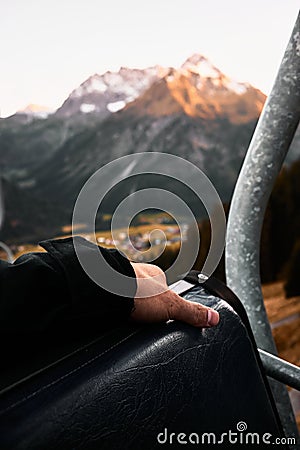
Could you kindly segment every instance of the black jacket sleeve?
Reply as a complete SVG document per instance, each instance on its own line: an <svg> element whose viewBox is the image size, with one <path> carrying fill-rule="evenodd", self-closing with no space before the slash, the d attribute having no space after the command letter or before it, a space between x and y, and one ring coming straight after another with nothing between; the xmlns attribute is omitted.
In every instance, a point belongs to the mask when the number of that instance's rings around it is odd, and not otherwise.
<svg viewBox="0 0 300 450"><path fill-rule="evenodd" d="M127 320L134 306L134 297L136 284L134 271L128 260L115 249L105 249L97 246L80 237L45 241L39 244L48 252L44 253L29 253L18 258L13 264L0 260L0 332L16 333L85 328L96 326L99 330L110 327ZM108 263L116 270L134 279L132 297L122 297L106 291L93 282L84 271L79 263L74 249L73 240L77 238L77 242L85 252L96 252L100 251Z"/></svg>

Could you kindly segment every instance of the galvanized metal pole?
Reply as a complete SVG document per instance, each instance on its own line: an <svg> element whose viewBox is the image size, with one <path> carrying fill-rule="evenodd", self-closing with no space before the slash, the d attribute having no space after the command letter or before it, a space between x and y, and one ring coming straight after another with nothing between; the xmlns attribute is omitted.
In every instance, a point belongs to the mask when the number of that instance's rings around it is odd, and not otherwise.
<svg viewBox="0 0 300 450"><path fill-rule="evenodd" d="M295 389L300 391L300 384L299 367L284 360L263 350L259 349L259 354L265 368L269 376L276 379L282 383L286 384L291 387Z"/></svg>
<svg viewBox="0 0 300 450"><path fill-rule="evenodd" d="M230 210L228 222L226 245L226 271L227 283L239 297L245 306L258 347L276 355L277 351L272 335L265 309L261 290L260 267L260 238L264 215L267 204L273 185L281 167L294 135L300 118L300 20L299 14L271 93L266 102L251 142L235 188ZM287 437L298 436L297 428L286 389L283 385L274 381L272 387L280 416Z"/></svg>

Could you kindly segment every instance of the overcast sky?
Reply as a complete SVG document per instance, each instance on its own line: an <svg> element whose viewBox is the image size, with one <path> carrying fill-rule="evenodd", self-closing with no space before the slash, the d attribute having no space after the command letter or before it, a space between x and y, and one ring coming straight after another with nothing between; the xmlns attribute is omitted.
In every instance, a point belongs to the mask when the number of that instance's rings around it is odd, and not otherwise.
<svg viewBox="0 0 300 450"><path fill-rule="evenodd" d="M208 57L221 71L237 80L250 82L268 95L298 13L299 0L208 0L83 0L0 0L0 108L2 116L6 116L31 103L58 108L73 89L94 73L102 73L107 70L118 70L120 66L137 67L141 68L156 64L178 67L192 54L196 52Z"/></svg>

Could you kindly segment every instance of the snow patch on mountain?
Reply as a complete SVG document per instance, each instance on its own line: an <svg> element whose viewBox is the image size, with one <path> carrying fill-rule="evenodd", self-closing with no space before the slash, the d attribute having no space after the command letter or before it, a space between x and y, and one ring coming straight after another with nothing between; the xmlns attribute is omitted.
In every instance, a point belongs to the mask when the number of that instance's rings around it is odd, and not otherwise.
<svg viewBox="0 0 300 450"><path fill-rule="evenodd" d="M145 91L156 81L165 75L168 70L159 66L156 66L145 69L131 69L123 67L117 72L108 71L101 75L95 74L82 83L79 87L74 90L58 111L58 115L65 116L70 116L77 112L92 112L86 105L95 104L93 112L105 116L108 112L112 113L121 109L128 103L133 101Z"/></svg>
<svg viewBox="0 0 300 450"><path fill-rule="evenodd" d="M90 104L84 103L80 105L80 111L83 113L90 113L94 111L95 111L96 107L94 104Z"/></svg>
<svg viewBox="0 0 300 450"><path fill-rule="evenodd" d="M226 76L218 69L206 58L203 55L195 54L188 58L185 62L181 67L181 71L184 75L188 76L190 74L198 75L199 79L196 84L196 86L199 90L206 87L205 84L205 79L209 79L214 86L227 89L233 92L238 95L244 94L250 86L246 83L241 83L234 80Z"/></svg>
<svg viewBox="0 0 300 450"><path fill-rule="evenodd" d="M120 68L119 72L112 72L108 71L101 75L97 74L93 75L84 82L76 89L72 92L71 97L82 97L83 95L95 93L107 93L107 95L118 94L122 96L124 101L127 99L131 101L136 98L143 91L148 88L155 79L159 78L159 71L158 67L151 67L143 70L137 69Z"/></svg>
<svg viewBox="0 0 300 450"><path fill-rule="evenodd" d="M83 83L76 89L71 93L71 97L75 98L82 97L82 96L87 94L96 92L103 93L107 90L107 86L103 81L102 77L98 76L100 75L95 74L86 81Z"/></svg>
<svg viewBox="0 0 300 450"><path fill-rule="evenodd" d="M126 102L124 101L119 101L115 102L109 103L107 104L107 108L110 112L114 113L122 109L126 106Z"/></svg>
<svg viewBox="0 0 300 450"><path fill-rule="evenodd" d="M191 72L205 78L220 78L221 73L208 59L201 55L195 54L188 58L185 62L181 67L184 71Z"/></svg>
<svg viewBox="0 0 300 450"><path fill-rule="evenodd" d="M225 82L225 86L230 90L234 92L239 95L241 95L245 93L249 87L249 84L241 83L238 82L234 80L228 79Z"/></svg>

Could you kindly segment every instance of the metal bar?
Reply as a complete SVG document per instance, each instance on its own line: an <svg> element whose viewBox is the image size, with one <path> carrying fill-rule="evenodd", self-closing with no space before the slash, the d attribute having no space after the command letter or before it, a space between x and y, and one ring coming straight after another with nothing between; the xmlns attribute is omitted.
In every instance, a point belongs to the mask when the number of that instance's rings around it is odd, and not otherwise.
<svg viewBox="0 0 300 450"><path fill-rule="evenodd" d="M294 135L300 118L300 82L299 75L300 21L299 14L273 87L264 107L250 145L236 185L229 214L225 254L227 283L239 297L245 306L258 347L273 354L277 354L276 348L264 306L261 288L259 256L260 256L260 238L264 215L267 204L273 185L281 167ZM285 386L272 382L274 395L286 436L298 435L296 424L292 414L292 409Z"/></svg>
<svg viewBox="0 0 300 450"><path fill-rule="evenodd" d="M300 391L300 367L299 367L284 360L263 350L258 349L266 374L274 379L295 389Z"/></svg>

